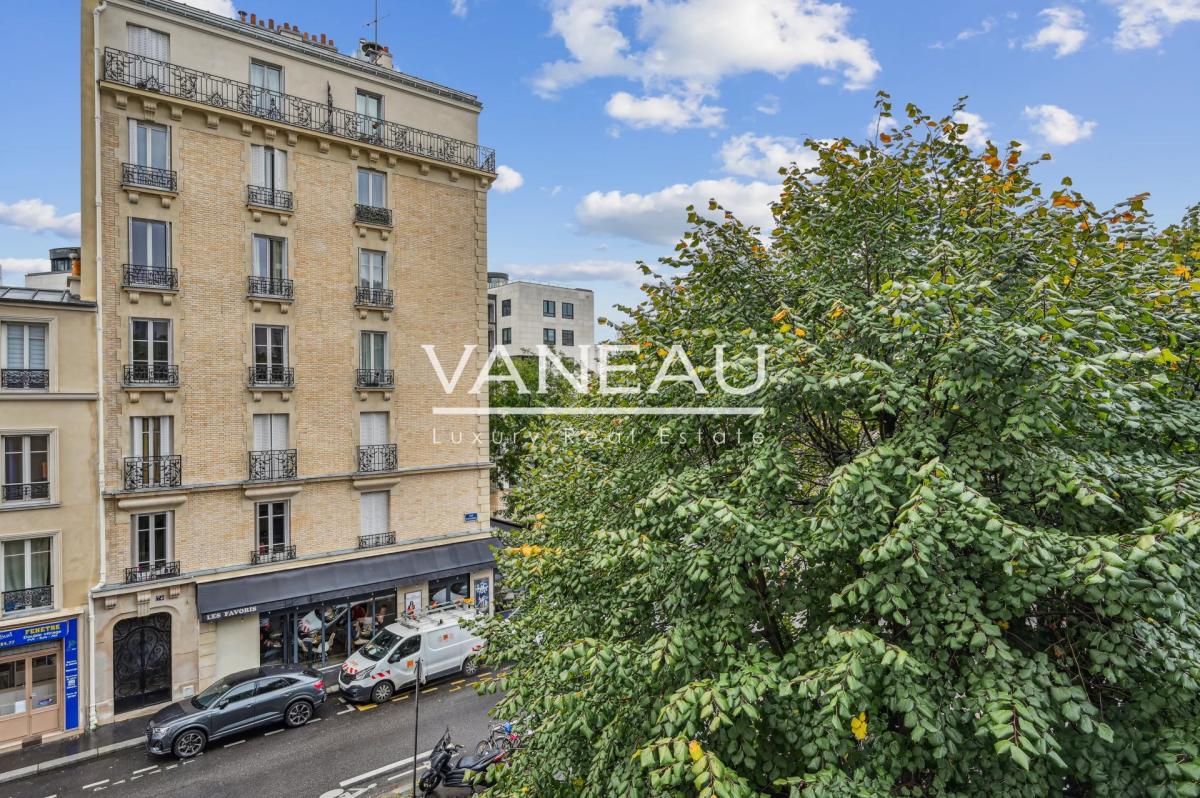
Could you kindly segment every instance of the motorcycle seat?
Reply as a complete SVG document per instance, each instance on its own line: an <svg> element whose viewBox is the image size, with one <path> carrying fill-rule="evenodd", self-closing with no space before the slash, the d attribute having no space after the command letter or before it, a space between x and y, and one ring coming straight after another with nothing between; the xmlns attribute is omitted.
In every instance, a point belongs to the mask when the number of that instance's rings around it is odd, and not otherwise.
<svg viewBox="0 0 1200 798"><path fill-rule="evenodd" d="M492 759L496 753L495 751L486 751L478 755L466 755L461 758L457 764L458 768L471 769L480 763L485 763Z"/></svg>

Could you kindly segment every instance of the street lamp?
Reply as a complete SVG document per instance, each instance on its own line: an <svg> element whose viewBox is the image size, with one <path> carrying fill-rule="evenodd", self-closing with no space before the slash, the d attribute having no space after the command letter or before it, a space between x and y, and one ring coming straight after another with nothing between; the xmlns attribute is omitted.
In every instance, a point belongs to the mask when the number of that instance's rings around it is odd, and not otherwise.
<svg viewBox="0 0 1200 798"><path fill-rule="evenodd" d="M418 735L419 729L419 698L423 681L423 664L419 656L414 662L414 728L412 784L411 795L416 798L417 792L417 760L419 749Z"/></svg>

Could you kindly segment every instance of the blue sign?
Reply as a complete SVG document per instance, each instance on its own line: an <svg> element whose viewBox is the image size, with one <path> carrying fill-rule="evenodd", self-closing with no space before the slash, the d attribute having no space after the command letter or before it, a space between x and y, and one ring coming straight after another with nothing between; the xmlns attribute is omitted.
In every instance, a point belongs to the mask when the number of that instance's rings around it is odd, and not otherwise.
<svg viewBox="0 0 1200 798"><path fill-rule="evenodd" d="M0 650L61 639L64 641L63 666L65 717L65 728L69 730L79 728L79 657L76 618L28 627L0 631Z"/></svg>
<svg viewBox="0 0 1200 798"><path fill-rule="evenodd" d="M473 512L464 514L464 522L471 523L478 521L478 512Z"/></svg>

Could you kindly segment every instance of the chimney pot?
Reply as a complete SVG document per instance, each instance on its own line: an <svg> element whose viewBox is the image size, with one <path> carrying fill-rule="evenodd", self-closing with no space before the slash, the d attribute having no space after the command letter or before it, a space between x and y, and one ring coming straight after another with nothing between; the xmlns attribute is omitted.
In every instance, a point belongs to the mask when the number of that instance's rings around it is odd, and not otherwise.
<svg viewBox="0 0 1200 798"><path fill-rule="evenodd" d="M330 47L334 47L334 41L331 37L328 41L329 48Z"/></svg>
<svg viewBox="0 0 1200 798"><path fill-rule="evenodd" d="M246 22L247 12L243 10L244 11L237 11L241 22L244 23Z"/></svg>
<svg viewBox="0 0 1200 798"><path fill-rule="evenodd" d="M326 42L326 36L323 32L320 35L320 42L323 46Z"/></svg>
<svg viewBox="0 0 1200 798"><path fill-rule="evenodd" d="M257 23L257 18L255 13L251 13L249 17L251 26L252 25L256 25Z"/></svg>
<svg viewBox="0 0 1200 798"><path fill-rule="evenodd" d="M258 23L259 28L264 28L265 26L265 21L261 19L260 19Z"/></svg>
<svg viewBox="0 0 1200 798"><path fill-rule="evenodd" d="M309 39L309 35L306 31L302 34L304 41L308 41Z"/></svg>
<svg viewBox="0 0 1200 798"><path fill-rule="evenodd" d="M274 20L275 19L271 18L268 21L268 25L269 29L274 30L275 24Z"/></svg>

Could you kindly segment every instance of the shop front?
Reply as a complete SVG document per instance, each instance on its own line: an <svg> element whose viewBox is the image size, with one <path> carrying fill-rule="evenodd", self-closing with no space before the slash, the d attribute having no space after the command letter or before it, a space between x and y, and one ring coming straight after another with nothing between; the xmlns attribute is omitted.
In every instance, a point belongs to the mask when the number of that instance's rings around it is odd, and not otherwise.
<svg viewBox="0 0 1200 798"><path fill-rule="evenodd" d="M57 732L80 729L78 619L71 618L31 626L0 630L0 744L40 737Z"/></svg>

